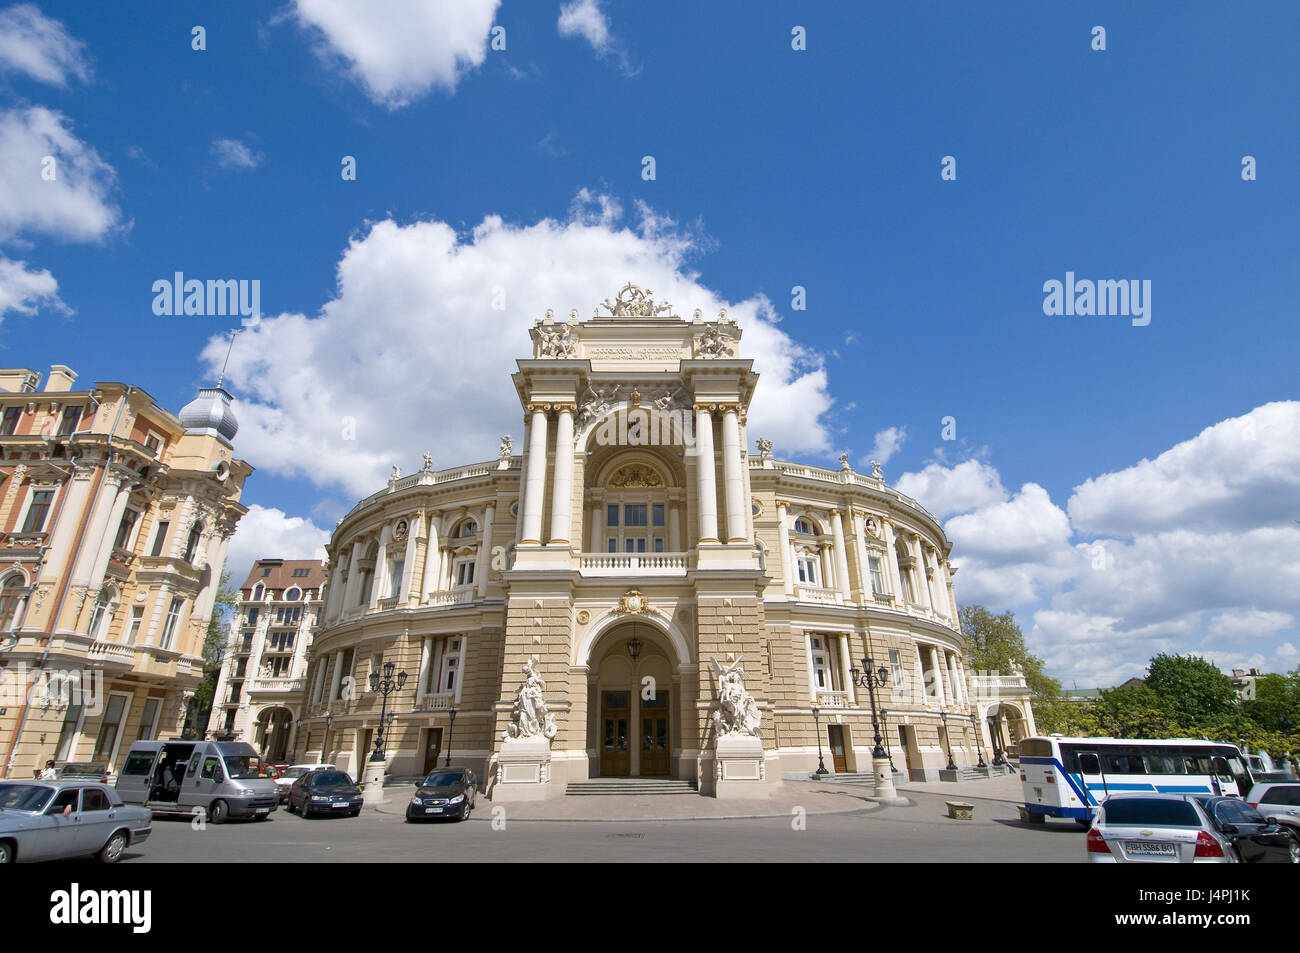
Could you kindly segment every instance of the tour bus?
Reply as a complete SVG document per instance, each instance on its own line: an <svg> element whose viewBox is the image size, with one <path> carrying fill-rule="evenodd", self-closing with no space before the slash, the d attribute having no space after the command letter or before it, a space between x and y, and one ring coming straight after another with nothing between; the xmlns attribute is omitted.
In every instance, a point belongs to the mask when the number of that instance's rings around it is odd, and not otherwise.
<svg viewBox="0 0 1300 953"><path fill-rule="evenodd" d="M1043 823L1047 817L1073 818L1084 827L1092 822L1095 807L1109 795L1119 793L1168 793L1243 796L1251 788L1252 778L1240 750L1231 744L1192 739L1159 739L1074 738L1056 735L1023 739L1018 749L1026 816L1031 823Z"/></svg>
<svg viewBox="0 0 1300 953"><path fill-rule="evenodd" d="M202 741L139 741L131 745L115 786L124 802L143 805L158 813L192 813L200 809L212 823L220 824L230 817L247 817L263 821L276 810L279 800L277 785L267 772L255 748L246 743Z"/></svg>

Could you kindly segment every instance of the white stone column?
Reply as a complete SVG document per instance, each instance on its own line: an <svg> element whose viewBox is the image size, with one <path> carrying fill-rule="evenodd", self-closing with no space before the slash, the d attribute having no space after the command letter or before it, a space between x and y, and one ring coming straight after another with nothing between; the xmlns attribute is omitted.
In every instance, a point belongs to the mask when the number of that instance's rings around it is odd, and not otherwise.
<svg viewBox="0 0 1300 953"><path fill-rule="evenodd" d="M894 600L901 605L906 605L906 593L901 581L901 575L897 560L896 540L891 522L882 518L882 525L885 537L886 547L885 561L888 583L891 588Z"/></svg>
<svg viewBox="0 0 1300 953"><path fill-rule="evenodd" d="M408 522L407 538L403 561L403 573L399 588L399 605L408 604L412 593L412 585L414 578L417 547L417 536L423 536L423 514L417 514L415 519ZM419 593L414 593L418 600Z"/></svg>
<svg viewBox="0 0 1300 953"><path fill-rule="evenodd" d="M873 602L873 593L868 556L868 551L865 540L866 536L864 516L860 511L851 511L851 523L855 540L855 549L858 566L858 584L862 603L867 604Z"/></svg>
<svg viewBox="0 0 1300 953"><path fill-rule="evenodd" d="M94 486L94 471L91 467L79 466L69 482L65 482L58 495L63 498L59 505L60 516L51 539L46 561L40 579L61 578L78 554L71 544L74 534L81 524L86 502ZM23 465L18 463L13 475L13 482L19 482Z"/></svg>
<svg viewBox="0 0 1300 953"><path fill-rule="evenodd" d="M672 552L682 552L684 548L682 543L680 519L680 505L670 500L667 504L668 540L668 549Z"/></svg>
<svg viewBox="0 0 1300 953"><path fill-rule="evenodd" d="M778 547L784 592L787 597L793 596L795 589L795 571L794 560L791 548L789 529L788 508L786 502L778 502L777 506L779 541Z"/></svg>
<svg viewBox="0 0 1300 953"><path fill-rule="evenodd" d="M557 405L557 418L555 466L553 485L551 527L549 545L563 544L566 548L571 544L572 530L572 509L574 466L574 408L570 405Z"/></svg>
<svg viewBox="0 0 1300 953"><path fill-rule="evenodd" d="M363 543L361 539L356 539L353 545L349 576L344 599L343 611L346 612L356 605L360 596L361 575L359 564L364 555Z"/></svg>
<svg viewBox="0 0 1300 953"><path fill-rule="evenodd" d="M211 570L209 582L200 592L197 597L192 611L191 618L200 619L206 623L210 618L216 594L220 584L221 568L230 539L228 536L217 536L218 541L216 546L212 548L212 559L209 563ZM129 627L129 606L126 606L128 614L125 625Z"/></svg>
<svg viewBox="0 0 1300 953"><path fill-rule="evenodd" d="M952 700L954 705L960 705L964 704L964 699L960 680L956 663L956 656L951 653L945 653L948 666L949 682Z"/></svg>
<svg viewBox="0 0 1300 953"><path fill-rule="evenodd" d="M719 542L718 530L716 480L713 441L713 424L710 405L700 404L696 406L696 424L698 520L699 543Z"/></svg>
<svg viewBox="0 0 1300 953"><path fill-rule="evenodd" d="M429 667L431 660L433 639L426 637L421 640L421 654L420 665L416 687L416 693L417 703L422 702L427 692L429 676Z"/></svg>
<svg viewBox="0 0 1300 953"><path fill-rule="evenodd" d="M341 666L343 651L336 651L333 656L333 669L328 696L326 700L328 706L338 697L342 676Z"/></svg>
<svg viewBox="0 0 1300 953"><path fill-rule="evenodd" d="M843 527L842 513L837 509L831 509L831 525L837 587L843 599L847 601L851 598L846 550Z"/></svg>
<svg viewBox="0 0 1300 953"><path fill-rule="evenodd" d="M727 542L732 543L747 542L744 497L744 480L741 467L738 409L730 405L724 408L721 425L723 449L724 492L727 512Z"/></svg>
<svg viewBox="0 0 1300 953"><path fill-rule="evenodd" d="M597 502L591 505L590 526L590 544L589 553L596 554L605 551L602 545L603 529L603 503Z"/></svg>
<svg viewBox="0 0 1300 953"><path fill-rule="evenodd" d="M914 538L915 557L916 561L915 567L918 595L919 603L929 612L933 613L933 605L931 600L929 582L926 571L925 548L923 540L918 536Z"/></svg>
<svg viewBox="0 0 1300 953"><path fill-rule="evenodd" d="M122 474L110 472L107 476L101 493L94 499L90 530L83 540L73 579L73 584L79 586L91 585L94 567L98 554L98 550L124 478Z"/></svg>
<svg viewBox="0 0 1300 953"><path fill-rule="evenodd" d="M834 578L833 560L831 550L823 544L819 550L819 557L821 569L821 587L828 589L833 588Z"/></svg>
<svg viewBox="0 0 1300 953"><path fill-rule="evenodd" d="M945 703L946 699L944 688L944 670L940 662L938 650L935 646L928 646L931 662L931 667L934 673L934 683L936 702L941 706Z"/></svg>
<svg viewBox="0 0 1300 953"><path fill-rule="evenodd" d="M438 572L441 557L440 536L440 519L438 515L432 513L429 518L429 524L422 578L419 595L421 604L425 604L429 597L429 593L435 590L439 581Z"/></svg>
<svg viewBox="0 0 1300 953"><path fill-rule="evenodd" d="M952 570L949 562L946 558L942 565L943 572L944 586L947 601L951 611L950 620L954 625L959 627L959 611L955 596L955 592L952 579Z"/></svg>
<svg viewBox="0 0 1300 953"><path fill-rule="evenodd" d="M541 545L543 498L547 465L547 415L548 405L542 404L528 405L532 416L529 442L525 463L526 469L524 503L522 515L523 523L523 536L521 543L527 545Z"/></svg>
<svg viewBox="0 0 1300 953"><path fill-rule="evenodd" d="M100 542L90 577L90 585L97 590L102 581L110 559L117 532L131 495L131 484L124 480L117 492L110 509L108 523ZM86 543L92 545L88 539Z"/></svg>
<svg viewBox="0 0 1300 953"><path fill-rule="evenodd" d="M855 686L850 672L853 666L850 655L849 644L849 639L847 635L840 635L836 636L839 648L843 687L848 694L848 704L856 704Z"/></svg>
<svg viewBox="0 0 1300 953"><path fill-rule="evenodd" d="M385 524L381 531L375 566L372 578L371 591L369 602L369 609L376 609L378 602L381 598L388 598L387 594L390 575L387 554L388 548L391 538L391 528Z"/></svg>
<svg viewBox="0 0 1300 953"><path fill-rule="evenodd" d="M481 540L475 573L477 584L477 598L481 599L485 597L491 556L491 541L495 507L489 504L485 509L483 524L481 528Z"/></svg>
<svg viewBox="0 0 1300 953"><path fill-rule="evenodd" d="M342 580L344 567L350 562L351 555L344 556L341 552L335 552L329 570L326 586L326 595L324 611L324 620L328 622L336 618L339 612L344 595L345 587Z"/></svg>

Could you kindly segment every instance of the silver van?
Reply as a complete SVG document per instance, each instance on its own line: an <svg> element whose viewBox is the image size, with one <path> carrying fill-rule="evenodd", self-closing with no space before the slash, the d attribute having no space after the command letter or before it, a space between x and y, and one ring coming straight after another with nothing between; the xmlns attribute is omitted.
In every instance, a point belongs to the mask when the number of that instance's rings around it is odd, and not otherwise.
<svg viewBox="0 0 1300 953"><path fill-rule="evenodd" d="M192 813L200 807L213 824L221 823L230 817L264 820L277 809L279 798L276 783L269 777L255 748L242 742L185 741L141 741L131 744L115 786L125 803L144 805L157 813Z"/></svg>

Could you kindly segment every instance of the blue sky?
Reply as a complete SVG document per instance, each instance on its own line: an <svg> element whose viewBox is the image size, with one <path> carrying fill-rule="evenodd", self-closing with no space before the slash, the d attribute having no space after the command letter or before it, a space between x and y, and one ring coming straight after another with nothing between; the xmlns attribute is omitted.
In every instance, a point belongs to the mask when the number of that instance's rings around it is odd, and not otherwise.
<svg viewBox="0 0 1300 953"><path fill-rule="evenodd" d="M397 462L408 472L428 447L442 466L494 456L494 433L520 429L505 374L527 346L523 328L545 308L589 310L624 281L660 276L682 312L722 302L751 323L778 453L832 466L837 453L886 456L886 474L949 522L960 599L1015 610L1054 673L1103 685L1135 674L1154 650L1205 651L1225 665L1296 666L1298 476L1295 303L1300 145L1293 43L1300 11L1293 3L1153 3L663 4L394 0L341 7L336 0L297 0L277 4L43 3L0 7L0 193L16 199L0 219L0 362L39 369L65 362L87 379L128 379L176 409L213 376L211 340L230 320L153 315L151 283L170 276L260 278L264 323L237 343L230 376L244 426L236 449L258 468L243 497L254 506L233 558L307 547ZM1043 314L1044 281L1078 278L1150 280L1152 322ZM53 127L72 152L56 203L29 160ZM462 379L442 360L477 336L501 341ZM501 332L476 295L474 282L507 286L512 301ZM354 445L332 435L350 408L364 423ZM446 266L422 276L419 255L443 256ZM506 50L487 48L491 26L505 27ZM791 310L792 286L807 288L807 311ZM941 157L956 157L956 181L940 180ZM341 157L357 158L357 180L340 179ZM194 25L206 28L206 51L190 49ZM1244 155L1256 157L1257 180L1242 181ZM957 441L940 439L945 416L956 418ZM790 48L795 25L806 28L806 51ZM642 156L655 156L656 179L642 180ZM1094 25L1106 27L1106 50L1092 50ZM1093 571L1100 543L1112 562Z"/></svg>

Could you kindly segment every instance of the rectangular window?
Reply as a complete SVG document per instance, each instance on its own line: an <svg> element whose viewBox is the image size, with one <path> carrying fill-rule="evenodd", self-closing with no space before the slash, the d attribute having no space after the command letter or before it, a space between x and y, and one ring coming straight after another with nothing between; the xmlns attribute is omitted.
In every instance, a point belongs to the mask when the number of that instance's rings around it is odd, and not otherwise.
<svg viewBox="0 0 1300 953"><path fill-rule="evenodd" d="M626 504L624 507L625 526L632 527L645 527L647 524L647 512L648 508L646 504Z"/></svg>
<svg viewBox="0 0 1300 953"><path fill-rule="evenodd" d="M799 582L812 586L817 586L816 560L808 557L802 557L797 560Z"/></svg>
<svg viewBox="0 0 1300 953"><path fill-rule="evenodd" d="M628 553L646 553L646 537L627 537L624 541L624 550Z"/></svg>
<svg viewBox="0 0 1300 953"><path fill-rule="evenodd" d="M456 564L456 577L458 586L465 586L473 584L474 580L474 571L475 565L473 561L464 561Z"/></svg>
<svg viewBox="0 0 1300 953"><path fill-rule="evenodd" d="M166 616L160 645L161 649L170 649L183 603L183 597L173 597Z"/></svg>
<svg viewBox="0 0 1300 953"><path fill-rule="evenodd" d="M607 553L617 553L618 549L618 541L616 537L607 537Z"/></svg>
<svg viewBox="0 0 1300 953"><path fill-rule="evenodd" d="M889 661L892 674L892 682L894 688L901 688L904 680L904 672L902 667L900 654L898 650L891 649L889 652Z"/></svg>
<svg viewBox="0 0 1300 953"><path fill-rule="evenodd" d="M291 660L283 657L278 657L270 661L269 677L276 678L286 677L288 674Z"/></svg>
<svg viewBox="0 0 1300 953"><path fill-rule="evenodd" d="M456 692L459 668L459 663L462 650L462 641L460 637L446 639L442 662L442 677L440 681L443 692L452 693Z"/></svg>
<svg viewBox="0 0 1300 953"><path fill-rule="evenodd" d="M665 526L665 505L657 503L653 504L652 511L653 526L657 527L661 527Z"/></svg>
<svg viewBox="0 0 1300 953"><path fill-rule="evenodd" d="M160 707L160 699L153 697L146 698L136 741L143 741L153 740L156 736L158 715Z"/></svg>
<svg viewBox="0 0 1300 953"><path fill-rule="evenodd" d="M659 553L665 552L665 540L661 537L656 537L654 540L654 552Z"/></svg>
<svg viewBox="0 0 1300 953"><path fill-rule="evenodd" d="M153 455L156 459L158 457L162 448L162 440L157 434L150 432L145 438L144 445Z"/></svg>
<svg viewBox="0 0 1300 953"><path fill-rule="evenodd" d="M248 610L247 619L247 625L256 625L259 613L259 608L253 607Z"/></svg>
<svg viewBox="0 0 1300 953"><path fill-rule="evenodd" d="M145 611L145 607L141 605L137 605L132 607L126 635L125 644L130 645L136 644L143 621Z"/></svg>
<svg viewBox="0 0 1300 953"><path fill-rule="evenodd" d="M114 544L115 549L127 549L135 524L140 514L137 510L126 509L118 528Z"/></svg>
<svg viewBox="0 0 1300 953"><path fill-rule="evenodd" d="M122 695L110 694L104 713L91 760L99 762L108 762L112 757L128 697Z"/></svg>
<svg viewBox="0 0 1300 953"><path fill-rule="evenodd" d="M151 552L151 557L159 557L162 555L170 522L164 521L158 524Z"/></svg>
<svg viewBox="0 0 1300 953"><path fill-rule="evenodd" d="M242 657L237 660L233 677L242 679L246 676L248 659Z"/></svg>
<svg viewBox="0 0 1300 953"><path fill-rule="evenodd" d="M883 576L880 559L876 556L868 556L869 570L872 590L874 594L882 594L886 591Z"/></svg>
<svg viewBox="0 0 1300 953"><path fill-rule="evenodd" d="M64 408L59 431L59 436L68 436L75 432L82 413L82 407L78 405Z"/></svg>
<svg viewBox="0 0 1300 953"><path fill-rule="evenodd" d="M340 660L339 679L339 694L335 697L342 697L342 693L345 689L343 679L349 679L348 685L352 686L353 672L353 668L355 656L354 649L350 648L345 650ZM354 686L351 690L355 690Z"/></svg>
<svg viewBox="0 0 1300 953"><path fill-rule="evenodd" d="M82 710L80 704L69 704L61 729L55 753L55 760L68 760L72 753L73 741L78 730Z"/></svg>
<svg viewBox="0 0 1300 953"><path fill-rule="evenodd" d="M12 406L4 409L3 421L0 425L0 435L7 436L16 434L18 424L21 418L22 410L21 406Z"/></svg>
<svg viewBox="0 0 1300 953"><path fill-rule="evenodd" d="M615 527L619 526L619 508L617 504L607 505L606 524L607 527Z"/></svg>
<svg viewBox="0 0 1300 953"><path fill-rule="evenodd" d="M390 581L390 587L389 598L395 598L400 595L402 579L404 572L404 559L398 559L391 562Z"/></svg>
<svg viewBox="0 0 1300 953"><path fill-rule="evenodd" d="M39 490L33 492L31 500L23 526L23 533L34 533L43 531L45 523L53 498L54 492L50 490Z"/></svg>

